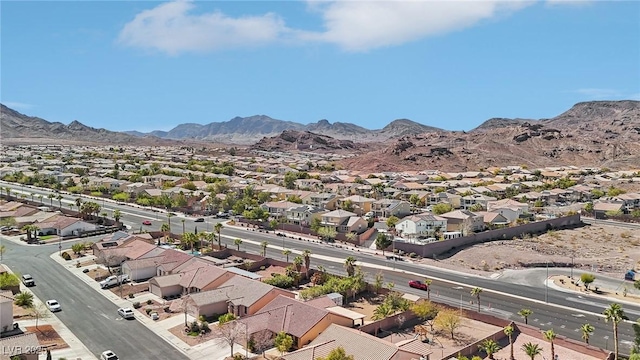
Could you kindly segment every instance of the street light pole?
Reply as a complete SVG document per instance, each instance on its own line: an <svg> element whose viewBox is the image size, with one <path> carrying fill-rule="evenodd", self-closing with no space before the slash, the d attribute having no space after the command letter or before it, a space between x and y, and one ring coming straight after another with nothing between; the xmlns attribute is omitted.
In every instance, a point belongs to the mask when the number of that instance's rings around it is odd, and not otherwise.
<svg viewBox="0 0 640 360"><path fill-rule="evenodd" d="M574 256L572 253L571 258L571 270L570 268L571 274L570 279L573 280L573 276L574 260Z"/></svg>
<svg viewBox="0 0 640 360"><path fill-rule="evenodd" d="M545 302L548 303L548 289L549 271L549 265L547 260L546 265L546 271L545 288Z"/></svg>

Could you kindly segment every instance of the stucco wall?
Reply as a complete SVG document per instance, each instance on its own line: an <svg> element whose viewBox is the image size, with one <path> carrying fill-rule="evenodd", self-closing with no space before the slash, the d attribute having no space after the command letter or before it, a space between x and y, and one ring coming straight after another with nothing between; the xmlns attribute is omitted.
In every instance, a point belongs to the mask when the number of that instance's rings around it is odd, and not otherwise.
<svg viewBox="0 0 640 360"><path fill-rule="evenodd" d="M395 249L401 250L407 253L415 253L423 257L430 257L444 253L451 250L476 244L490 241L511 239L529 233L535 234L544 232L550 229L554 229L581 225L580 214L569 216L526 224L518 226L481 232L458 238L426 244L416 244L400 242L396 242Z"/></svg>

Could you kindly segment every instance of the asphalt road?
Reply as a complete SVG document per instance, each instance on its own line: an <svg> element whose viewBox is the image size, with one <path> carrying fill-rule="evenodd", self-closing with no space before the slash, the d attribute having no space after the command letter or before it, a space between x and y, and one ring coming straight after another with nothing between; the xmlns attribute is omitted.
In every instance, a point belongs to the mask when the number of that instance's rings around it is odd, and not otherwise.
<svg viewBox="0 0 640 360"><path fill-rule="evenodd" d="M278 237L271 233L258 232L225 227L222 231L224 243L234 247L231 239L238 237L253 240L259 244L253 244L247 241L242 246L243 250L260 254L259 242L266 241L280 249L268 248L267 255L276 258L285 259L281 252L282 248L297 250L309 249L313 254L334 258L328 261L313 257L312 266L322 265L332 273L344 273L342 263L347 256L354 256L370 279L379 271L383 272L386 282L391 281L396 284L396 289L426 297L425 292L407 287L408 280L424 277L433 279L431 295L432 299L452 305L478 309L469 302L474 300L469 293L472 287L479 287L485 290L481 295L481 311L516 321L524 320L516 313L525 307L534 311L528 322L545 330L553 328L556 333L581 341L581 332L577 329L586 322L592 324L596 329L590 340L591 345L612 349L612 325L605 322L600 315L610 302L599 298L562 292L543 286L530 286L502 282L492 279L412 264L407 262L390 262L381 257L324 244L289 238ZM164 212L155 212L145 208L137 208L108 201L95 201L110 212L118 208L122 214L121 221L137 230L141 227L150 230L158 230L163 222L167 222L168 218ZM183 225L186 232L193 232L196 227L201 231L210 231L218 220L209 218L203 223L194 223L195 218L179 216L170 218L173 232L182 232ZM620 351L628 354L631 343L635 337L630 323L626 322L619 325ZM623 304L624 309L630 319L640 318L640 306ZM33 188L25 188L24 193L44 194L44 201L47 205L46 196L50 191ZM64 195L63 204L75 202L76 195ZM152 220L152 226L140 225L143 220ZM377 266L391 267L395 270L380 270ZM9 185L19 191L20 186ZM57 199L52 203L57 206Z"/></svg>
<svg viewBox="0 0 640 360"><path fill-rule="evenodd" d="M124 320L117 313L117 306L51 259L50 254L58 250L58 244L31 246L23 246L7 241L3 241L7 249L2 261L18 274L30 273L37 283L31 290L43 302L50 299L57 299L63 310L55 314L98 359L104 350L112 350L123 359L136 359L145 360L170 359L180 360L188 358L137 320ZM82 241L99 239L86 238ZM65 248L71 244L65 242Z"/></svg>

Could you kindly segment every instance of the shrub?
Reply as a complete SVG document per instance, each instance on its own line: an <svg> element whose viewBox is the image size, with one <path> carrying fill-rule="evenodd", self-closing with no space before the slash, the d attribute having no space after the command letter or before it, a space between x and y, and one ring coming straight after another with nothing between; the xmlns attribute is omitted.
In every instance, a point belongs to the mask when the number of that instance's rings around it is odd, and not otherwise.
<svg viewBox="0 0 640 360"><path fill-rule="evenodd" d="M294 285L295 279L289 276L285 276L280 274L274 274L277 275L263 281L265 283L276 287L285 289L289 288Z"/></svg>
<svg viewBox="0 0 640 360"><path fill-rule="evenodd" d="M154 301L150 299L149 298L146 302L147 305L151 305L153 302Z"/></svg>
<svg viewBox="0 0 640 360"><path fill-rule="evenodd" d="M133 307L136 309L140 308L141 306L140 302L137 302L137 301L133 303Z"/></svg>
<svg viewBox="0 0 640 360"><path fill-rule="evenodd" d="M24 291L19 293L15 296L15 303L17 306L26 307L32 307L33 305L33 294Z"/></svg>
<svg viewBox="0 0 640 360"><path fill-rule="evenodd" d="M61 255L62 258L67 261L71 260L71 256L66 252L62 252Z"/></svg>
<svg viewBox="0 0 640 360"><path fill-rule="evenodd" d="M202 321L200 325L201 330L206 333L210 332L211 331L209 327L209 325L206 321Z"/></svg>
<svg viewBox="0 0 640 360"><path fill-rule="evenodd" d="M163 308L164 312L169 313L170 311L170 307L168 306L166 306Z"/></svg>
<svg viewBox="0 0 640 360"><path fill-rule="evenodd" d="M14 274L13 274L7 272L0 274L0 289L7 289L13 287L19 286L20 282L19 278Z"/></svg>
<svg viewBox="0 0 640 360"><path fill-rule="evenodd" d="M146 308L145 311L148 316L152 311L152 309L150 308Z"/></svg>
<svg viewBox="0 0 640 360"><path fill-rule="evenodd" d="M128 297L130 298L134 298L136 296L132 293L129 293Z"/></svg>

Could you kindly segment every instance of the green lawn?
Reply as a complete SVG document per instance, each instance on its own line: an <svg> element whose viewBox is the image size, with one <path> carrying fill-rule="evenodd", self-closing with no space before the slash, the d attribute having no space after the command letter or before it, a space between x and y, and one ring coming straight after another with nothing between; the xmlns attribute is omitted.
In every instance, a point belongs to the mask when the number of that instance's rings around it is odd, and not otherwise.
<svg viewBox="0 0 640 360"><path fill-rule="evenodd" d="M38 239L40 240L44 240L42 241L46 240L56 237L56 235L45 235L43 236L39 236Z"/></svg>

